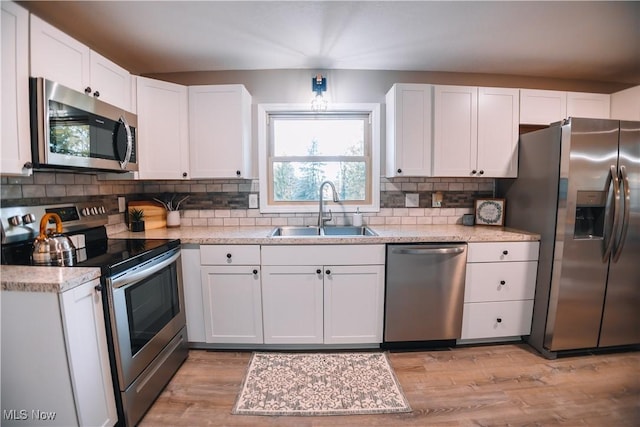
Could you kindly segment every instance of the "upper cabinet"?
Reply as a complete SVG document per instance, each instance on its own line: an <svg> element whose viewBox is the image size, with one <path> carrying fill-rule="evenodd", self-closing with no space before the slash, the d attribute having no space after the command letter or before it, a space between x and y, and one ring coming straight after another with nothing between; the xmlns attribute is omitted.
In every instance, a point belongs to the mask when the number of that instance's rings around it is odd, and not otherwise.
<svg viewBox="0 0 640 427"><path fill-rule="evenodd" d="M189 96L189 145L191 178L251 178L252 173L251 154L251 96L243 85L226 85L189 86L188 90Z"/></svg>
<svg viewBox="0 0 640 427"><path fill-rule="evenodd" d="M432 94L433 86L424 84L394 84L386 95L386 177L405 176L431 176L432 172L431 158L432 144Z"/></svg>
<svg viewBox="0 0 640 427"><path fill-rule="evenodd" d="M30 166L31 158L29 119L29 15L26 10L12 2L2 1L1 6L1 77L2 83L1 90L2 96L1 129L1 148L0 171L3 175L29 175L32 171Z"/></svg>
<svg viewBox="0 0 640 427"><path fill-rule="evenodd" d="M517 177L517 154L519 103L519 89L482 88L463 86L434 86L433 155L433 176L452 177Z"/></svg>
<svg viewBox="0 0 640 427"><path fill-rule="evenodd" d="M103 57L78 41L42 20L35 15L31 15L31 75L35 77L43 77L78 91L83 92L126 110L131 111L131 77L128 71Z"/></svg>
<svg viewBox="0 0 640 427"><path fill-rule="evenodd" d="M611 119L625 120L640 121L640 86L637 86L615 93L611 95Z"/></svg>
<svg viewBox="0 0 640 427"><path fill-rule="evenodd" d="M520 94L520 124L546 125L562 120L568 117L597 118L610 118L610 95L593 93L570 92L526 89L521 89Z"/></svg>
<svg viewBox="0 0 640 427"><path fill-rule="evenodd" d="M136 77L137 90L138 140L139 166L138 175L140 179L189 179L188 101L187 86L141 77Z"/></svg>

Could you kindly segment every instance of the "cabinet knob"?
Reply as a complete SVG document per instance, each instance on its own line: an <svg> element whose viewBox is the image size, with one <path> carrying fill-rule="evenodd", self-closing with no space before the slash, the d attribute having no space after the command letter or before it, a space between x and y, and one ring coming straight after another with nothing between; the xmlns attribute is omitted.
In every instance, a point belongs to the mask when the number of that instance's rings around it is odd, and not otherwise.
<svg viewBox="0 0 640 427"><path fill-rule="evenodd" d="M231 253L227 253L226 255L227 259L231 259L232 258L232 254Z"/></svg>
<svg viewBox="0 0 640 427"><path fill-rule="evenodd" d="M321 269L317 269L316 272L317 274L321 274L322 273Z"/></svg>
<svg viewBox="0 0 640 427"><path fill-rule="evenodd" d="M504 285L507 283L503 280L501 280L500 283L500 285Z"/></svg>
<svg viewBox="0 0 640 427"><path fill-rule="evenodd" d="M505 250L501 253L503 253L503 255L508 255L508 250Z"/></svg>
<svg viewBox="0 0 640 427"><path fill-rule="evenodd" d="M478 173L479 175L483 175L484 174L484 170L480 170Z"/></svg>
<svg viewBox="0 0 640 427"><path fill-rule="evenodd" d="M330 275L331 274L331 270L328 269L325 271L326 275Z"/></svg>
<svg viewBox="0 0 640 427"><path fill-rule="evenodd" d="M97 285L93 288L98 292L101 292L103 288L102 289L102 285Z"/></svg>
<svg viewBox="0 0 640 427"><path fill-rule="evenodd" d="M89 86L84 89L85 94L90 94L92 91L91 86L90 88Z"/></svg>
<svg viewBox="0 0 640 427"><path fill-rule="evenodd" d="M473 175L475 175L477 172L477 170L472 170L471 173Z"/></svg>
<svg viewBox="0 0 640 427"><path fill-rule="evenodd" d="M400 169L397 169L397 173L400 173L398 174L402 173L402 169L398 168Z"/></svg>
<svg viewBox="0 0 640 427"><path fill-rule="evenodd" d="M238 177L241 176L241 172L242 171L238 170L237 169L236 174Z"/></svg>
<svg viewBox="0 0 640 427"><path fill-rule="evenodd" d="M183 178L186 178L188 176L187 172L183 172L182 175Z"/></svg>
<svg viewBox="0 0 640 427"><path fill-rule="evenodd" d="M98 98L100 95L99 91L95 91L93 94L94 97Z"/></svg>
<svg viewBox="0 0 640 427"><path fill-rule="evenodd" d="M254 269L253 272L254 275L257 275L258 274L258 270L256 269Z"/></svg>
<svg viewBox="0 0 640 427"><path fill-rule="evenodd" d="M501 323L502 322L502 318L497 318L496 321L497 323Z"/></svg>
<svg viewBox="0 0 640 427"><path fill-rule="evenodd" d="M31 162L25 162L23 166L23 168L28 169L32 169L33 167L33 163Z"/></svg>

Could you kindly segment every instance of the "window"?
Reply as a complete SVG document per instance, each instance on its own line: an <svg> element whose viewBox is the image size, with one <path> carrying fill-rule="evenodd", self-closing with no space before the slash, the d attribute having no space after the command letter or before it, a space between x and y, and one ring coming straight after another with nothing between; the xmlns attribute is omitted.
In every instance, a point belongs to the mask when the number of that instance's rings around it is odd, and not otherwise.
<svg viewBox="0 0 640 427"><path fill-rule="evenodd" d="M379 209L379 134L378 107L369 108L335 107L330 112L316 113L296 109L292 106L259 106L260 122L260 188L261 212L314 212L318 209L319 187L322 182L328 180L334 182L340 201L332 210L347 212L356 210L373 211ZM331 196L327 193L324 200L331 200Z"/></svg>

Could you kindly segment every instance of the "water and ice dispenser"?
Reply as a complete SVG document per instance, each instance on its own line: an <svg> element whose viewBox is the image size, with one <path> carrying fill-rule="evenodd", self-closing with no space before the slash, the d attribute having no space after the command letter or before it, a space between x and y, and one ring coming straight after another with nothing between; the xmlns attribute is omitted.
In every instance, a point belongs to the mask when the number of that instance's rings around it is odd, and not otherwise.
<svg viewBox="0 0 640 427"><path fill-rule="evenodd" d="M606 206L606 192L602 191L578 191L577 194L575 220L574 239L596 239L603 238Z"/></svg>

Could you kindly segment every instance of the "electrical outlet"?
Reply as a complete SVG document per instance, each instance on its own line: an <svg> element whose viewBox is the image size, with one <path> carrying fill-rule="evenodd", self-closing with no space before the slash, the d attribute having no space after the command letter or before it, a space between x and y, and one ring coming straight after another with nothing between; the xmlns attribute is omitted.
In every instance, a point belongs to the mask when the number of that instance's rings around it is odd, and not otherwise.
<svg viewBox="0 0 640 427"><path fill-rule="evenodd" d="M436 192L432 193L432 208L438 208L442 206L443 197L443 193L438 191L439 192Z"/></svg>
<svg viewBox="0 0 640 427"><path fill-rule="evenodd" d="M118 197L118 212L120 213L124 213L126 209L126 206L125 197Z"/></svg>
<svg viewBox="0 0 640 427"><path fill-rule="evenodd" d="M250 209L254 209L258 208L258 195L256 194L249 194L249 207Z"/></svg>
<svg viewBox="0 0 640 427"><path fill-rule="evenodd" d="M417 193L409 193L405 195L405 207L409 208L418 207L419 207L419 194Z"/></svg>

